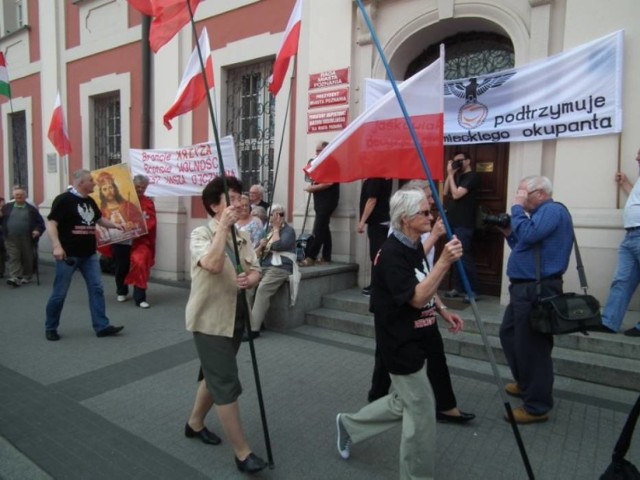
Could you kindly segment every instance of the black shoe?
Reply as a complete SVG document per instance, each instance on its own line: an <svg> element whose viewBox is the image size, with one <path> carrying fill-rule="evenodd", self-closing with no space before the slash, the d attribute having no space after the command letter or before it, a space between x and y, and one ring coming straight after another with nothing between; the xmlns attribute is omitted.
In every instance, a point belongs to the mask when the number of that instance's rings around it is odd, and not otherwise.
<svg viewBox="0 0 640 480"><path fill-rule="evenodd" d="M437 421L445 423L452 423L463 424L467 423L475 418L475 414L460 411L460 415L458 416L450 415L438 412L436 412L436 417Z"/></svg>
<svg viewBox="0 0 640 480"><path fill-rule="evenodd" d="M253 330L250 334L252 339L256 339L256 338L260 337L260 332L253 332ZM249 340L249 333L248 335L246 331L243 335L241 342L248 342Z"/></svg>
<svg viewBox="0 0 640 480"><path fill-rule="evenodd" d="M361 292L361 294L368 297L368 295L369 297L371 292L371 288L372 287L368 286L364 288L363 288Z"/></svg>
<svg viewBox="0 0 640 480"><path fill-rule="evenodd" d="M600 325L596 327L592 328L591 328L587 331L606 333L612 334L616 334L617 332L603 324Z"/></svg>
<svg viewBox="0 0 640 480"><path fill-rule="evenodd" d="M267 465L265 461L253 453L251 453L242 461L235 457L236 464L239 471L245 473L250 473L250 474L258 472L264 469Z"/></svg>
<svg viewBox="0 0 640 480"><path fill-rule="evenodd" d="M110 325L108 326L102 330L96 333L97 337L103 338L102 337L112 336L118 334L122 329L123 331L124 326L114 326Z"/></svg>
<svg viewBox="0 0 640 480"><path fill-rule="evenodd" d="M60 340L61 337L59 335L56 330L47 330L45 333L46 339L50 341L56 341Z"/></svg>
<svg viewBox="0 0 640 480"><path fill-rule="evenodd" d="M13 278L9 278L6 283L11 286L15 287L19 287L21 285L19 279Z"/></svg>
<svg viewBox="0 0 640 480"><path fill-rule="evenodd" d="M633 327L633 328L626 330L624 333L625 336L636 337L640 337L640 330L637 328Z"/></svg>
<svg viewBox="0 0 640 480"><path fill-rule="evenodd" d="M210 431L205 427L201 430L197 432L192 429L187 423L185 426L185 437L190 438L199 437L202 442L206 444L217 445L222 442L221 438L214 433Z"/></svg>

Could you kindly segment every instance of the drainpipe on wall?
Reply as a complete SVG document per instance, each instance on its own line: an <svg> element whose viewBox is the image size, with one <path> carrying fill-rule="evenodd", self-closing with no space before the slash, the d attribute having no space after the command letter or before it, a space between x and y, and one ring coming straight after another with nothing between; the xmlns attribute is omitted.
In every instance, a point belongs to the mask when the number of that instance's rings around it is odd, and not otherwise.
<svg viewBox="0 0 640 480"><path fill-rule="evenodd" d="M141 23L142 31L142 103L141 122L142 126L141 131L141 149L149 149L151 144L151 117L150 113L151 107L151 51L149 43L149 37L151 18L143 14Z"/></svg>

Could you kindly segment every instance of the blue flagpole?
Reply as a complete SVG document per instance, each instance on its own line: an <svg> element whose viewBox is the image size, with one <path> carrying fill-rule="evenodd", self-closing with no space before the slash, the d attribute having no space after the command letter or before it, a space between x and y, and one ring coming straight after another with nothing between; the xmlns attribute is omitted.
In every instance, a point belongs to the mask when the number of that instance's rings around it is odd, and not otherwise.
<svg viewBox="0 0 640 480"><path fill-rule="evenodd" d="M472 307L474 314L492 369L508 417L529 479L534 480L534 475L509 402L506 396L501 378L498 371L496 361L483 325L477 305L461 260L457 260L456 265ZM437 192L436 186L434 182L419 141L406 107L373 26L361 0L356 0L362 15L369 29L372 38L384 66L400 107L432 192ZM443 207L438 195L433 195L436 205L444 224L448 238L452 239L452 232L444 211ZM441 46L440 57L442 61L443 55Z"/></svg>
<svg viewBox="0 0 640 480"><path fill-rule="evenodd" d="M381 59L407 125L410 134L431 189L436 206L444 225L448 239L452 239L453 234L441 202L438 195L434 193L438 191L432 176L414 127L387 60L385 56L373 26L361 0L357 0L358 5L371 34L374 43L379 53ZM471 289L470 284L461 260L457 260L456 265L466 293L472 302L474 298L474 293ZM441 50L441 59L442 57L442 48Z"/></svg>

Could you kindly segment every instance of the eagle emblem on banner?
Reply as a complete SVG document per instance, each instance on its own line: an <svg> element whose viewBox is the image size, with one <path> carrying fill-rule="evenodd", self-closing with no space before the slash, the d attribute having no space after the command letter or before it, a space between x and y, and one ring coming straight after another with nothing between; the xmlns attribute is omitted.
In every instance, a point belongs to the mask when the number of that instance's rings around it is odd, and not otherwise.
<svg viewBox="0 0 640 480"><path fill-rule="evenodd" d="M481 126L488 114L488 107L478 101L478 97L483 94L491 88L498 87L502 85L512 77L517 72L512 72L504 74L498 75L486 78L479 84L476 77L469 78L465 84L465 80L459 81L446 82L444 86L444 95L453 95L466 101L459 110L458 117L458 122L461 127L470 130Z"/></svg>

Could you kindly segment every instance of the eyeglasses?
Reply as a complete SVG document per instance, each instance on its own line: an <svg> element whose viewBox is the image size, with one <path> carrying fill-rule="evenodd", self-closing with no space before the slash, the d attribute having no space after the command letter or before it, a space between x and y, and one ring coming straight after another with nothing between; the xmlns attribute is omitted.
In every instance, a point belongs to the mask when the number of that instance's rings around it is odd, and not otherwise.
<svg viewBox="0 0 640 480"><path fill-rule="evenodd" d="M422 211L419 211L413 216L422 215L426 217L429 217L431 214L430 210L420 210Z"/></svg>
<svg viewBox="0 0 640 480"><path fill-rule="evenodd" d="M537 189L533 190L527 193L527 195L531 195L535 193L540 191L542 189Z"/></svg>
<svg viewBox="0 0 640 480"><path fill-rule="evenodd" d="M274 212L275 215L282 217L284 217L284 213L282 212Z"/></svg>

